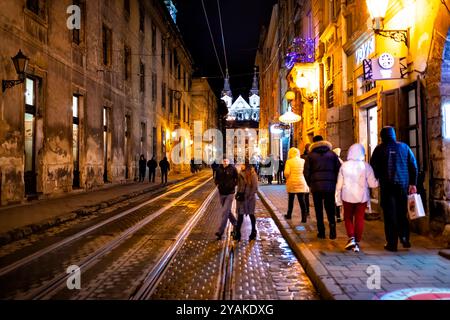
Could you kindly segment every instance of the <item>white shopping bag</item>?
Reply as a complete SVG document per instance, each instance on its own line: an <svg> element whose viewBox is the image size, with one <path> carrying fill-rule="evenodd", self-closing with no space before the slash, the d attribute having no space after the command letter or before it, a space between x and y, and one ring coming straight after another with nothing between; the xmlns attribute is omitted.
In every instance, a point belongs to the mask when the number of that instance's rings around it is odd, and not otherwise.
<svg viewBox="0 0 450 320"><path fill-rule="evenodd" d="M423 205L421 198L419 194L412 194L408 196L408 214L410 219L412 220L417 219L423 217L425 217L425 213Z"/></svg>

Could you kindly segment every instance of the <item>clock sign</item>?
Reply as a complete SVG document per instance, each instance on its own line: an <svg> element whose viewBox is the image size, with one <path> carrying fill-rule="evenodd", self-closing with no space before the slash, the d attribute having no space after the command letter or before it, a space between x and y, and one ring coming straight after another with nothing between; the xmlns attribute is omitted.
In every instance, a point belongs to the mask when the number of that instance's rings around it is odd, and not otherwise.
<svg viewBox="0 0 450 320"><path fill-rule="evenodd" d="M394 63L394 58L391 54L387 53L382 53L378 59L378 62L380 66L384 69L389 69L393 67Z"/></svg>

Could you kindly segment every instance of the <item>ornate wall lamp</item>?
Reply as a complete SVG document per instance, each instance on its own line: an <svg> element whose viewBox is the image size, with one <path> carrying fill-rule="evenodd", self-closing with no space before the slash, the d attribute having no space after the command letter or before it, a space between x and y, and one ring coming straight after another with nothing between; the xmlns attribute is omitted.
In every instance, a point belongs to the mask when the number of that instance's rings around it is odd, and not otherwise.
<svg viewBox="0 0 450 320"><path fill-rule="evenodd" d="M317 93L318 92L309 90L309 82L307 78L305 77L303 73L302 73L296 77L295 81L296 85L300 90L301 92L303 97L310 101L317 99Z"/></svg>
<svg viewBox="0 0 450 320"><path fill-rule="evenodd" d="M7 88L11 88L19 84L23 83L26 77L26 70L28 65L29 59L28 57L23 54L21 50L15 55L17 56L15 56L11 58L13 62L16 72L18 75L19 79L17 80L2 80L2 92L5 92Z"/></svg>
<svg viewBox="0 0 450 320"><path fill-rule="evenodd" d="M388 6L389 0L366 0L366 4L372 19L372 27L375 34L385 37L390 38L397 42L403 42L408 48L408 30L385 30L383 21L385 17Z"/></svg>

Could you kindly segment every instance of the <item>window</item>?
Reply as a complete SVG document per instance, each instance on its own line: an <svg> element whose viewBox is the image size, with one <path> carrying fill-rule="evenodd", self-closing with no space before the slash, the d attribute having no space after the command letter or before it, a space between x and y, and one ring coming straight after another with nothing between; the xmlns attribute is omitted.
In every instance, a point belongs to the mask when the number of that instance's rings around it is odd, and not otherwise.
<svg viewBox="0 0 450 320"><path fill-rule="evenodd" d="M419 156L419 140L418 131L419 127L418 118L418 109L416 99L416 91L417 90L413 89L408 92L408 139L409 145L414 154L416 159L419 159L418 154Z"/></svg>
<svg viewBox="0 0 450 320"><path fill-rule="evenodd" d="M27 0L26 3L26 8L35 14L43 18L45 18L45 0Z"/></svg>
<svg viewBox="0 0 450 320"><path fill-rule="evenodd" d="M153 72L152 73L152 101L156 101L157 97L157 74Z"/></svg>
<svg viewBox="0 0 450 320"><path fill-rule="evenodd" d="M124 0L124 12L127 19L130 17L130 1L128 0Z"/></svg>
<svg viewBox="0 0 450 320"><path fill-rule="evenodd" d="M73 102L72 107L73 119L72 128L73 138L72 136L73 143L72 147L73 155L73 187L79 187L79 156L80 146L79 139L80 135L79 124L80 126L79 117L79 105L80 97L76 95L73 95Z"/></svg>
<svg viewBox="0 0 450 320"><path fill-rule="evenodd" d="M156 44L157 34L156 27L152 22L152 52L155 53L156 51L157 46Z"/></svg>
<svg viewBox="0 0 450 320"><path fill-rule="evenodd" d="M162 157L166 156L166 134L164 128L161 127L161 149L162 155L161 155Z"/></svg>
<svg viewBox="0 0 450 320"><path fill-rule="evenodd" d="M334 106L334 95L333 84L329 86L326 91L327 104L328 108L333 108Z"/></svg>
<svg viewBox="0 0 450 320"><path fill-rule="evenodd" d="M182 74L184 75L183 78L183 87L186 88L186 83L187 73L185 72Z"/></svg>
<svg viewBox="0 0 450 320"><path fill-rule="evenodd" d="M75 27L72 31L72 42L78 45L82 42L82 34L81 34L83 26L83 20L85 15L84 4L79 0L73 0L73 5L75 5L79 7L81 12L81 15L80 20L81 18L80 25L80 29L77 29Z"/></svg>
<svg viewBox="0 0 450 320"><path fill-rule="evenodd" d="M145 65L144 65L141 60L140 65L140 92L144 93L145 91Z"/></svg>
<svg viewBox="0 0 450 320"><path fill-rule="evenodd" d="M351 38L353 34L353 26L352 15L351 13L346 17L347 31L347 40Z"/></svg>
<svg viewBox="0 0 450 320"><path fill-rule="evenodd" d="M155 158L156 161L157 155L157 129L158 128L154 127L152 129L152 154Z"/></svg>
<svg viewBox="0 0 450 320"><path fill-rule="evenodd" d="M129 80L131 77L131 64L132 66L131 59L131 48L125 45L124 48L124 78L125 80Z"/></svg>
<svg viewBox="0 0 450 320"><path fill-rule="evenodd" d="M187 123L187 112L186 105L187 104L183 103L183 121Z"/></svg>
<svg viewBox="0 0 450 320"><path fill-rule="evenodd" d="M169 112L172 113L173 113L173 93L172 89L169 89Z"/></svg>
<svg viewBox="0 0 450 320"><path fill-rule="evenodd" d="M139 1L139 31L141 32L145 32L144 26L145 22L145 18L144 13L145 15L144 6L142 2L143 1Z"/></svg>
<svg viewBox="0 0 450 320"><path fill-rule="evenodd" d="M443 113L444 117L443 122L443 130L444 138L449 139L450 139L450 103L447 103L443 105Z"/></svg>
<svg viewBox="0 0 450 320"><path fill-rule="evenodd" d="M161 61L162 65L165 65L165 42L166 42L164 38L162 36L161 38Z"/></svg>
<svg viewBox="0 0 450 320"><path fill-rule="evenodd" d="M165 108L166 106L166 84L164 83L162 83L161 90L161 102L162 108Z"/></svg>
<svg viewBox="0 0 450 320"><path fill-rule="evenodd" d="M189 125L190 121L190 110L188 106L187 111L187 122Z"/></svg>
<svg viewBox="0 0 450 320"><path fill-rule="evenodd" d="M170 74L172 74L173 70L173 53L170 49L169 52L169 60L168 58L169 68Z"/></svg>
<svg viewBox="0 0 450 320"><path fill-rule="evenodd" d="M102 52L103 64L108 67L111 63L112 58L111 54L112 40L112 34L111 29L104 25L103 24L102 33Z"/></svg>
<svg viewBox="0 0 450 320"><path fill-rule="evenodd" d="M177 100L177 119L181 119L181 99L179 100Z"/></svg>
<svg viewBox="0 0 450 320"><path fill-rule="evenodd" d="M146 142L146 124L143 122L141 122L141 130L140 135L141 133L140 142L140 154L144 154L145 150Z"/></svg>

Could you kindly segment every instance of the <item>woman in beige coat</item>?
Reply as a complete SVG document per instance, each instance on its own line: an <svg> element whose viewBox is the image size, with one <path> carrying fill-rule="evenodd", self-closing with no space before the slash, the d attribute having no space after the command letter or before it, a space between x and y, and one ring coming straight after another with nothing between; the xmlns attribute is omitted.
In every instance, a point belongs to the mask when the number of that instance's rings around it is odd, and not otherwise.
<svg viewBox="0 0 450 320"><path fill-rule="evenodd" d="M291 219L295 195L297 195L298 200L300 205L302 218L301 222L305 223L307 219L307 209L305 204L304 197L308 195L309 189L304 176L303 172L304 168L305 160L300 157L300 151L296 148L290 148L288 155L288 160L286 161L284 173L286 180L286 188L289 196L288 205L288 211L284 218Z"/></svg>

